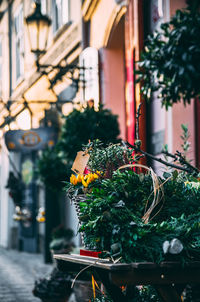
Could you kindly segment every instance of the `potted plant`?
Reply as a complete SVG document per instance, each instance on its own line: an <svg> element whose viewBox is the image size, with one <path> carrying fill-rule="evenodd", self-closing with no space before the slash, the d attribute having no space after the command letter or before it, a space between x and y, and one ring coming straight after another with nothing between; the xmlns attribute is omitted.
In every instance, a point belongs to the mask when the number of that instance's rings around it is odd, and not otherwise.
<svg viewBox="0 0 200 302"><path fill-rule="evenodd" d="M70 274L59 271L55 268L52 272L49 277L40 279L35 281L35 285L33 291L33 295L41 299L41 301L46 302L67 302L72 292L71 285L71 276Z"/></svg>
<svg viewBox="0 0 200 302"><path fill-rule="evenodd" d="M61 224L52 230L52 234L50 244L49 246L52 254L52 256L55 252L56 254L63 253L67 253L71 252L74 247L74 243L72 241L74 234L73 230L69 228L66 228Z"/></svg>
<svg viewBox="0 0 200 302"><path fill-rule="evenodd" d="M84 233L83 239L87 249L101 252L98 257L106 257L112 260L123 262L152 262L159 263L166 260L179 261L184 263L200 259L200 202L200 171L190 163L182 152L171 154L166 150L162 152L168 160L160 160L167 166L162 176L157 176L151 168L141 165L138 161L143 155L152 156L140 149L141 144L138 139L132 147L128 144L111 144L105 147L96 142L92 142L85 148L91 155L88 163L89 175L72 175L66 187L67 192L76 203L78 199L78 211L80 223L79 231ZM169 162L171 157L174 162Z"/></svg>
<svg viewBox="0 0 200 302"><path fill-rule="evenodd" d="M76 155L77 151L79 151L83 144L87 144L89 140L93 140L99 138L105 145L109 142L115 143L118 141L119 131L119 127L116 114L115 116L109 109L104 109L102 105L99 106L98 110L91 106L87 104L78 107L79 109L74 108L72 112L68 116L63 119L63 125L61 129L57 144L52 148L48 148L42 152L37 162L37 172L39 177L46 187L57 192L61 192L64 186L64 180L70 176L72 163Z"/></svg>
<svg viewBox="0 0 200 302"><path fill-rule="evenodd" d="M117 115L114 115L109 109L105 109L101 103L98 109L94 108L94 106L90 106L89 104L85 104L78 109L74 108L74 110L66 117L65 121L61 130L61 134L58 143L58 147L62 151L65 158L72 162L75 158L76 154L82 147L82 145L87 144L89 140L100 139L104 145L105 145L111 142L115 143L119 141L118 137L120 133L119 128Z"/></svg>

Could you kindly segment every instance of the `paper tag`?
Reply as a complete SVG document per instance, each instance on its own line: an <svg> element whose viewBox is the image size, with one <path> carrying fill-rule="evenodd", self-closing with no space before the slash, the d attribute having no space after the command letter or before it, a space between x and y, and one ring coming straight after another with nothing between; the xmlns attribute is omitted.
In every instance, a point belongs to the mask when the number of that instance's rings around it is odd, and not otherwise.
<svg viewBox="0 0 200 302"><path fill-rule="evenodd" d="M89 160L89 154L82 151L78 151L80 152L77 152L77 155L72 166L71 170L78 174L84 175L84 171Z"/></svg>

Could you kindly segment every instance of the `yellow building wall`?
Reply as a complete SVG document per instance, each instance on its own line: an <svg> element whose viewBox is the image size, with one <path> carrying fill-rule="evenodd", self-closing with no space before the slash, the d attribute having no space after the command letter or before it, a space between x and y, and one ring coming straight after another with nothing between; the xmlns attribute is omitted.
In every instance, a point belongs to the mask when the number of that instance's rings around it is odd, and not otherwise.
<svg viewBox="0 0 200 302"><path fill-rule="evenodd" d="M102 47L106 46L113 24L117 14L120 10L121 8L120 6L116 4L114 0L101 0L98 4L91 18L91 27L90 42L90 46L94 47L98 49Z"/></svg>

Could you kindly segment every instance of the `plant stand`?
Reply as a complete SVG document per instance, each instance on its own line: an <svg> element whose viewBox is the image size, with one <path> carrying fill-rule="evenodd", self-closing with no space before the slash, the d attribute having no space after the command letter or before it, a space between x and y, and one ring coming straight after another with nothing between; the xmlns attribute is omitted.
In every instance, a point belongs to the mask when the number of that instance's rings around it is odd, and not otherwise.
<svg viewBox="0 0 200 302"><path fill-rule="evenodd" d="M198 261L191 262L182 267L181 263L177 262L163 262L159 265L154 263L148 262L121 264L114 264L104 259L101 259L76 255L53 255L57 262L58 269L65 271L72 270L78 273L82 269L88 267L88 270L92 271L101 280L114 302L127 302L127 297L122 292L120 287L126 285L130 288L137 285L151 285L156 289L163 301L168 302L181 302L181 295L183 290L187 284L200 284L200 262Z"/></svg>

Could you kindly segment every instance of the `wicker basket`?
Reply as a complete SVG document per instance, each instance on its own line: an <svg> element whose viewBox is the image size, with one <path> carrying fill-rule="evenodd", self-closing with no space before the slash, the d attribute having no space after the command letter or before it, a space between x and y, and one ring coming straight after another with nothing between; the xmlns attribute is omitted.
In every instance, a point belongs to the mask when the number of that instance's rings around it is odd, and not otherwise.
<svg viewBox="0 0 200 302"><path fill-rule="evenodd" d="M70 198L71 203L73 203L74 204L78 219L79 223L79 227L81 227L82 224L80 218L80 202L85 202L86 198L87 197L83 194L80 194L76 196L70 196L68 195L69 200ZM81 237L82 245L83 245L85 249L86 247L84 243L84 234L85 233L81 232Z"/></svg>
<svg viewBox="0 0 200 302"><path fill-rule="evenodd" d="M83 194L80 194L76 196L71 197L73 196L68 196L71 201L75 206L76 211L79 221L80 224L80 218L79 220L80 216L80 202L85 202L86 198L87 197Z"/></svg>

